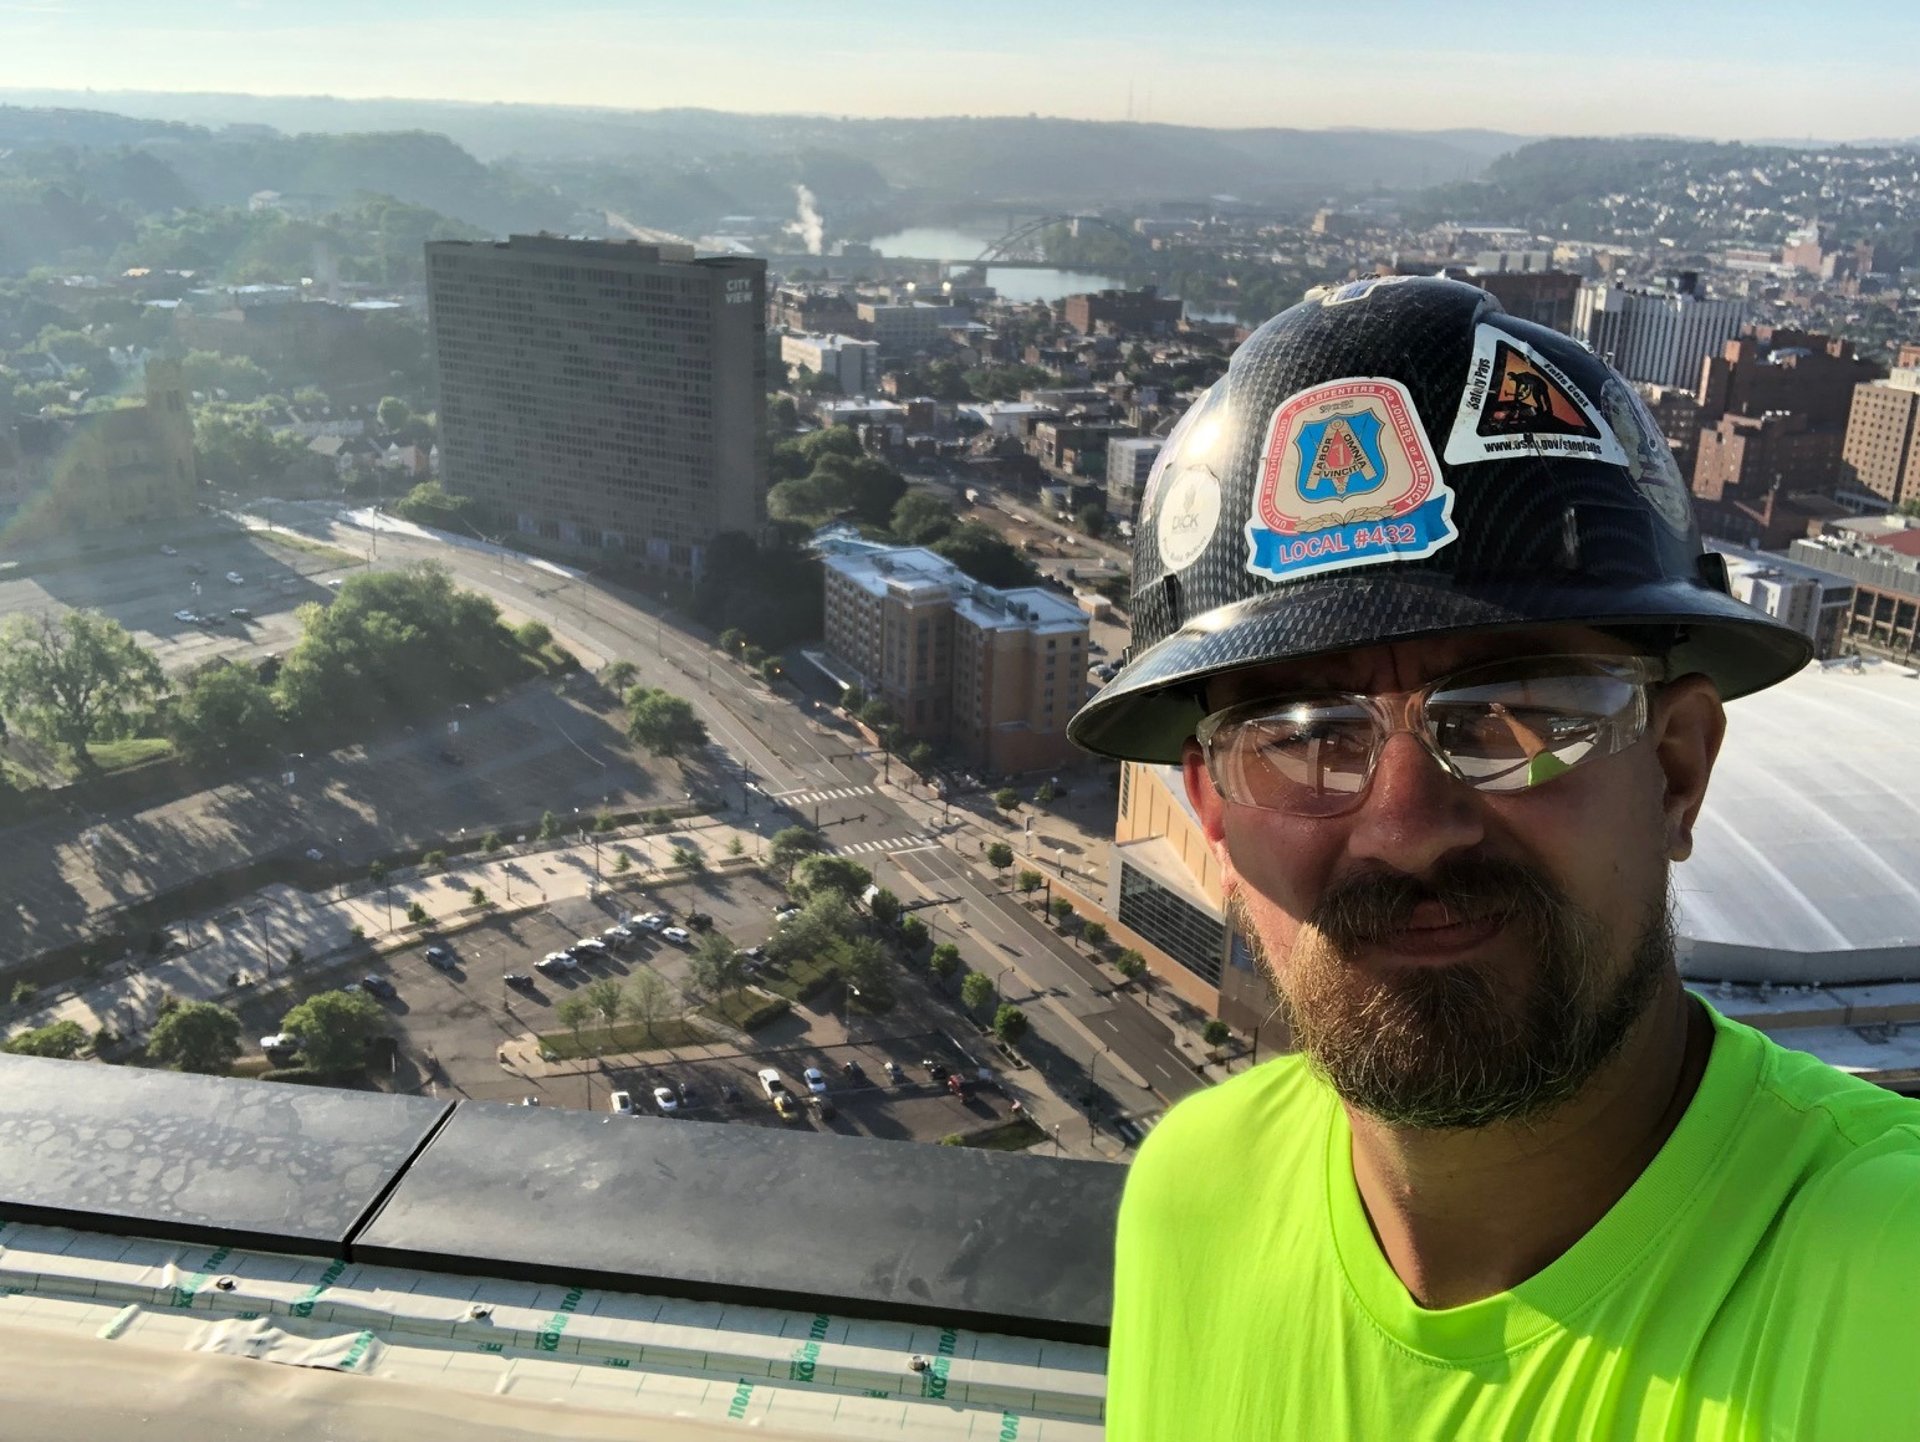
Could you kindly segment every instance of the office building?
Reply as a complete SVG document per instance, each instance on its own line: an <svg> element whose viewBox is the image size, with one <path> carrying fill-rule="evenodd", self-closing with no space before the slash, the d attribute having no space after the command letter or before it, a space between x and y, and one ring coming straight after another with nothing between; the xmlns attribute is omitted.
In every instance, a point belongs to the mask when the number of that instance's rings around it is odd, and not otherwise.
<svg viewBox="0 0 1920 1442"><path fill-rule="evenodd" d="M838 334L789 333L780 337L780 360L801 370L832 377L843 396L866 396L877 390L879 379L879 346L877 342Z"/></svg>
<svg viewBox="0 0 1920 1442"><path fill-rule="evenodd" d="M1668 288L1654 289L1630 286L1612 280L1583 283L1575 299L1573 333L1630 379L1664 385L1693 387L1699 384L1702 364L1741 329L1744 308L1738 300L1712 300L1704 297L1694 273L1684 273Z"/></svg>
<svg viewBox="0 0 1920 1442"><path fill-rule="evenodd" d="M916 302L897 303L862 301L856 307L858 322L872 340L877 343L880 356L888 358L907 358L935 346L946 328L965 324L970 318L965 308Z"/></svg>
<svg viewBox="0 0 1920 1442"><path fill-rule="evenodd" d="M1791 559L1852 581L1855 593L1844 626L1848 647L1909 664L1920 658L1920 518L1896 515L1833 519L1815 537L1794 541L1788 552Z"/></svg>
<svg viewBox="0 0 1920 1442"><path fill-rule="evenodd" d="M1136 291L1113 289L1068 296L1063 303L1063 322L1075 331L1089 335L1102 327L1119 334L1164 334L1178 327L1184 312L1180 299L1159 297L1156 287L1148 286Z"/></svg>
<svg viewBox="0 0 1920 1442"><path fill-rule="evenodd" d="M946 559L924 549L881 546L842 534L818 541L825 577L826 650L847 673L842 679L887 702L908 735L953 748L972 766L991 772L1023 772L1071 764L1080 756L1065 738L1065 725L1086 695L1088 617L1060 594L1041 587L998 590L975 581Z"/></svg>
<svg viewBox="0 0 1920 1442"><path fill-rule="evenodd" d="M1131 520L1136 517L1139 500L1164 443L1162 437L1116 436L1108 441L1106 472L1108 512L1115 517Z"/></svg>
<svg viewBox="0 0 1920 1442"><path fill-rule="evenodd" d="M1479 269L1466 275L1467 281L1492 293L1508 313L1563 333L1571 332L1576 298L1581 286L1581 279L1572 273L1539 267L1486 267L1488 256L1481 256Z"/></svg>
<svg viewBox="0 0 1920 1442"><path fill-rule="evenodd" d="M1851 580L1831 570L1764 551L1745 550L1714 537L1705 543L1725 560L1733 597L1806 635L1813 642L1816 658L1827 659L1839 653L1856 589Z"/></svg>
<svg viewBox="0 0 1920 1442"><path fill-rule="evenodd" d="M436 241L427 245L430 320L441 385L440 422L444 479L449 491L473 498L501 526L577 548L613 552L666 573L698 573L707 543L721 532L758 533L765 509L765 262L744 256L695 259L691 248L523 235L501 242Z"/></svg>
<svg viewBox="0 0 1920 1442"><path fill-rule="evenodd" d="M1896 368L1887 379L1855 386L1842 451L1841 479L1879 498L1892 510L1920 497L1920 447L1916 447L1916 426L1920 424L1920 368Z"/></svg>

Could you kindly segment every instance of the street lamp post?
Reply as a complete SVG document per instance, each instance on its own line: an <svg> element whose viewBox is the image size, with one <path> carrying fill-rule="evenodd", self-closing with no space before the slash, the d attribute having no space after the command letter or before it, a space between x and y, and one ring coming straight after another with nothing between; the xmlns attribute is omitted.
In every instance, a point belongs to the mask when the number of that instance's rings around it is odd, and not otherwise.
<svg viewBox="0 0 1920 1442"><path fill-rule="evenodd" d="M845 1016L845 1024L846 1042L850 1047L853 1037L851 1022L854 1000L862 996L859 988L850 984L847 989L848 993Z"/></svg>

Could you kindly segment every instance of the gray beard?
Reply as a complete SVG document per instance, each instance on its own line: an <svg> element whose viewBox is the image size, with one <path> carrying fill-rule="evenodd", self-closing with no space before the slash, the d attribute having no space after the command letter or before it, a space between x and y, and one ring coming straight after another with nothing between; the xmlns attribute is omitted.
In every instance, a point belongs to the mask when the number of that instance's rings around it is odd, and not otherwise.
<svg viewBox="0 0 1920 1442"><path fill-rule="evenodd" d="M1614 935L1600 919L1576 906L1533 868L1491 860L1457 862L1426 883L1394 873L1357 876L1330 893L1298 932L1285 980L1268 960L1238 891L1228 897L1229 916L1262 961L1298 1047L1345 1102L1389 1125L1413 1129L1466 1129L1539 1117L1571 1100L1618 1050L1676 964L1669 894L1663 893L1642 918L1625 972L1611 976ZM1500 980L1471 963L1408 970L1385 982L1364 977L1350 962L1354 950L1402 925L1414 904L1436 898L1464 918L1500 917L1530 939L1537 962L1528 992L1513 996Z"/></svg>

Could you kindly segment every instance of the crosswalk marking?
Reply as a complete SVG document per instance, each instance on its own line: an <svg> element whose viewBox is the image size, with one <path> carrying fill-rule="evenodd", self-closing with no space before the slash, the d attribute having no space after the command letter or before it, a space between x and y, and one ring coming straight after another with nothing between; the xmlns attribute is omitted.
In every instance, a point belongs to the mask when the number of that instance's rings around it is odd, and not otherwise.
<svg viewBox="0 0 1920 1442"><path fill-rule="evenodd" d="M775 794L774 800L797 805L813 804L833 800L844 800L874 794L875 788L870 785L821 790L798 791Z"/></svg>
<svg viewBox="0 0 1920 1442"><path fill-rule="evenodd" d="M892 852L910 849L922 849L937 844L932 836L917 834L908 836L853 842L831 848L834 855L858 855L879 852Z"/></svg>
<svg viewBox="0 0 1920 1442"><path fill-rule="evenodd" d="M1145 1117L1123 1117L1116 1120L1115 1129L1130 1146L1136 1147L1157 1124L1161 1117L1161 1112Z"/></svg>

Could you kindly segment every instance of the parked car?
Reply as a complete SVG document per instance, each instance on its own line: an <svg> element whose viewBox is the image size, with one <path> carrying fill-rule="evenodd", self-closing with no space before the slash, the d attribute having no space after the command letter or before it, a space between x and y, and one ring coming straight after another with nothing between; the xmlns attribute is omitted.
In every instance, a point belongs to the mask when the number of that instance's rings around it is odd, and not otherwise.
<svg viewBox="0 0 1920 1442"><path fill-rule="evenodd" d="M202 625L216 627L223 627L226 623L225 618L216 613L207 613L199 618Z"/></svg>
<svg viewBox="0 0 1920 1442"><path fill-rule="evenodd" d="M923 1059L922 1065L927 1071L931 1079L937 1082L945 1080L949 1073L949 1069L944 1064L928 1059Z"/></svg>
<svg viewBox="0 0 1920 1442"><path fill-rule="evenodd" d="M863 1083L867 1080L866 1075L860 1063L856 1060L850 1059L843 1064L843 1073L851 1082Z"/></svg>
<svg viewBox="0 0 1920 1442"><path fill-rule="evenodd" d="M638 916L633 923L646 931L658 933L668 928L668 918L662 914L656 912Z"/></svg>
<svg viewBox="0 0 1920 1442"><path fill-rule="evenodd" d="M579 964L575 958L563 951L549 953L534 963L536 969L545 972L557 970L572 970L577 968Z"/></svg>
<svg viewBox="0 0 1920 1442"><path fill-rule="evenodd" d="M655 1087L652 1094L656 1105L663 1116L675 1113L679 1108L679 1101L672 1089L664 1085Z"/></svg>
<svg viewBox="0 0 1920 1442"><path fill-rule="evenodd" d="M178 556L177 548L169 544L162 544L160 547L160 553L164 556Z"/></svg>
<svg viewBox="0 0 1920 1442"><path fill-rule="evenodd" d="M777 918L783 918L789 915L797 913L802 909L798 903L788 902L776 907L773 914Z"/></svg>
<svg viewBox="0 0 1920 1442"><path fill-rule="evenodd" d="M815 1094L807 1097L807 1105L821 1121L830 1120L836 1115L836 1109L831 1098L823 1094Z"/></svg>
<svg viewBox="0 0 1920 1442"><path fill-rule="evenodd" d="M683 927L669 926L662 929L660 933L664 939L677 945L685 945L690 944L692 937L691 933Z"/></svg>
<svg viewBox="0 0 1920 1442"><path fill-rule="evenodd" d="M765 949L764 945L757 944L744 949L741 954L749 960L757 961L763 958L765 954Z"/></svg>
<svg viewBox="0 0 1920 1442"><path fill-rule="evenodd" d="M609 1100L609 1110L613 1115L630 1116L635 1115L635 1110L631 1094L624 1090L618 1090L611 1093Z"/></svg>
<svg viewBox="0 0 1920 1442"><path fill-rule="evenodd" d="M612 945L617 945L633 940L635 935L633 929L623 924L616 924L605 929L602 933L602 939Z"/></svg>
<svg viewBox="0 0 1920 1442"><path fill-rule="evenodd" d="M756 1076L767 1099L773 1100L787 1091L785 1083L776 1069L769 1067L757 1071Z"/></svg>
<svg viewBox="0 0 1920 1442"><path fill-rule="evenodd" d="M440 943L426 947L423 955L430 964L443 969L451 969L455 963L455 958L450 948Z"/></svg>
<svg viewBox="0 0 1920 1442"><path fill-rule="evenodd" d="M397 997L397 990L389 980L376 974L368 974L361 979L361 985L366 992L378 997L389 999Z"/></svg>
<svg viewBox="0 0 1920 1442"><path fill-rule="evenodd" d="M685 922L688 927L697 930L711 929L714 920L710 914L695 910L687 913L685 917Z"/></svg>
<svg viewBox="0 0 1920 1442"><path fill-rule="evenodd" d="M817 1096L825 1095L828 1089L827 1079L822 1071L816 1067L807 1067L803 1073L803 1078L810 1092Z"/></svg>
<svg viewBox="0 0 1920 1442"><path fill-rule="evenodd" d="M572 944L568 949L569 953L576 957L603 957L608 954L609 948L605 942L596 938L589 938Z"/></svg>
<svg viewBox="0 0 1920 1442"><path fill-rule="evenodd" d="M531 986L533 979L530 974L510 970L502 973L503 984L522 988Z"/></svg>
<svg viewBox="0 0 1920 1442"><path fill-rule="evenodd" d="M884 1070L890 1081L897 1084L904 1080L904 1074L898 1063L888 1059L884 1064Z"/></svg>
<svg viewBox="0 0 1920 1442"><path fill-rule="evenodd" d="M231 584L237 585L244 584L245 579L243 575L235 571L229 571L226 575L225 579Z"/></svg>
<svg viewBox="0 0 1920 1442"><path fill-rule="evenodd" d="M244 606L230 607L229 616L239 621L249 621L254 618L250 608Z"/></svg>
<svg viewBox="0 0 1920 1442"><path fill-rule="evenodd" d="M281 1032L261 1037L260 1044L262 1051L269 1054L297 1050L301 1044L298 1035L288 1032Z"/></svg>

